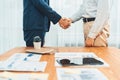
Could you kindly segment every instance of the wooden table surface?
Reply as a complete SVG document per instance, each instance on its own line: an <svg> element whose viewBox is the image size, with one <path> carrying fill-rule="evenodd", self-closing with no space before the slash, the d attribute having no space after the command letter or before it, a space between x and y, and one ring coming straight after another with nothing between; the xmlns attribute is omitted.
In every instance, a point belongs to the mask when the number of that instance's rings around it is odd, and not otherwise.
<svg viewBox="0 0 120 80"><path fill-rule="evenodd" d="M93 52L99 57L106 61L110 66L108 67L99 67L99 69L97 66L97 70L98 69L109 79L107 80L120 80L120 49L119 49L112 47L62 47L56 48L50 47L56 50L58 52ZM47 65L46 69L44 73L49 73L49 77L48 80L57 80L56 71L56 67L53 65L55 65L54 62L54 54L50 54L52 55L43 55L41 59L41 61L46 61L48 62ZM17 53L25 52L25 50L30 49L32 48L28 47L30 48L26 47L17 47L19 48L15 48L10 50L6 52L2 55L0 55L0 61L6 60L6 59L12 55L12 54ZM13 72L16 73L21 73L23 72ZM42 72L40 72L35 73L38 74ZM29 72L25 72L23 73L28 73Z"/></svg>

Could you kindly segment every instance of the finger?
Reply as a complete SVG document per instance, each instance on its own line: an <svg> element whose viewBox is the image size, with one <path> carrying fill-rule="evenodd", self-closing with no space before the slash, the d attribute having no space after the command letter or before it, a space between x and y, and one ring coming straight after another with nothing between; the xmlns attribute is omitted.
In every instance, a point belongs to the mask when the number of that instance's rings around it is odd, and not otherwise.
<svg viewBox="0 0 120 80"><path fill-rule="evenodd" d="M65 29L69 28L68 24L67 26L64 26Z"/></svg>

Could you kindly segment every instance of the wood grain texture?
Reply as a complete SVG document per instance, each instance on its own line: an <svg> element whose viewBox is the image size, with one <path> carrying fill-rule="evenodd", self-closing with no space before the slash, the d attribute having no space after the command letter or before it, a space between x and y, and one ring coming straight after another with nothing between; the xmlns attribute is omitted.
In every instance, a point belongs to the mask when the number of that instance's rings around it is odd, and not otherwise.
<svg viewBox="0 0 120 80"><path fill-rule="evenodd" d="M110 66L108 67L98 67L100 68L96 67L101 71L102 71L104 75L109 79L107 80L120 80L120 49L119 49L112 47L58 47L60 48L49 47L55 49L57 53L58 52L93 52L98 56L107 62ZM52 55L43 55L41 59L41 61L46 61L48 62L47 65L46 69L44 73L49 73L49 79L47 80L57 80L56 72L56 68L58 68L53 65L55 65L54 62L55 58L54 60L54 54L50 54ZM30 47L17 47L19 48L15 48L10 50L6 52L2 55L0 55L0 61L6 60L6 59L12 55L12 54L20 52L19 53L25 52L25 50L29 49L33 49ZM29 72L13 72L16 73L31 73ZM41 72L37 72L36 74L43 73ZM33 73L35 72L30 72Z"/></svg>

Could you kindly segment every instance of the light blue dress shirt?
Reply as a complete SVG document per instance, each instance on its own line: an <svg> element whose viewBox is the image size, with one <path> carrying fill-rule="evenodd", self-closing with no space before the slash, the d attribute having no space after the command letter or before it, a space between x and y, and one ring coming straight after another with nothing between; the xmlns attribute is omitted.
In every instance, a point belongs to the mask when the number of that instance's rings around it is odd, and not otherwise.
<svg viewBox="0 0 120 80"><path fill-rule="evenodd" d="M96 18L92 27L88 35L88 37L95 38L102 29L104 28L104 24L107 22L108 22L110 14L110 8L111 4L110 6L112 0L83 0L83 4L82 4L77 12L71 17L69 18L71 18L73 22L75 22L81 19L82 18L91 18L95 17Z"/></svg>

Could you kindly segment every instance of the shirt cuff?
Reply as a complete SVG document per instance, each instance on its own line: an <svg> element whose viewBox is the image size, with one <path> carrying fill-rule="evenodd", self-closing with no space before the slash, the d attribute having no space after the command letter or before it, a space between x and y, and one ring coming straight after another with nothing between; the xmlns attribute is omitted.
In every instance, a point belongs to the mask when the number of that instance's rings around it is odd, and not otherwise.
<svg viewBox="0 0 120 80"><path fill-rule="evenodd" d="M56 13L52 19L53 24L55 24L59 22L59 21L62 17L58 14Z"/></svg>

